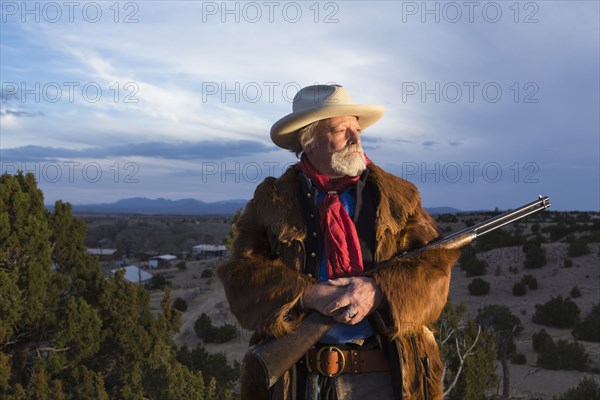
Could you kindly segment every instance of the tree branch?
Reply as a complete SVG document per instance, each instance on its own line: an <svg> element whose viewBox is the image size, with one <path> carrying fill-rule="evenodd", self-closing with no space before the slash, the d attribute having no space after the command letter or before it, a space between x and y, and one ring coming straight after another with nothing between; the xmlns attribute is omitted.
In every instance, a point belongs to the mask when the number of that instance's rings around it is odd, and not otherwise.
<svg viewBox="0 0 600 400"><path fill-rule="evenodd" d="M443 396L444 397L448 396L453 389L457 383L463 368L466 358L473 354L477 343L480 337L481 331L481 326L478 326L478 331L476 336L473 342L469 348L465 352L463 356L461 353L458 338L455 338L455 342L457 350L458 357L460 362L457 372L452 382L446 390L444 391Z"/></svg>

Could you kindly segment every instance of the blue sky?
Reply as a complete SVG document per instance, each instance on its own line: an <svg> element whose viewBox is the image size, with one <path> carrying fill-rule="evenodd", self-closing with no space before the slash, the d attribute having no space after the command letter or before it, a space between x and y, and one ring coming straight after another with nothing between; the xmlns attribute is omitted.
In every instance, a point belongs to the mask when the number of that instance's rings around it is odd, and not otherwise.
<svg viewBox="0 0 600 400"><path fill-rule="evenodd" d="M76 204L110 202L129 197L194 198L205 201L251 198L255 186L268 175L278 175L296 160L294 155L272 145L268 134L271 124L291 111L291 100L300 87L316 83L337 83L346 87L356 103L381 104L387 109L383 119L363 133L363 144L370 158L386 169L417 184L426 206L450 206L465 210L513 207L534 200L538 194L548 195L558 210L600 210L599 2L595 1L422 1L252 2L143 1L1 2L0 69L0 160L3 173L24 169L35 173L48 203L60 199Z"/></svg>

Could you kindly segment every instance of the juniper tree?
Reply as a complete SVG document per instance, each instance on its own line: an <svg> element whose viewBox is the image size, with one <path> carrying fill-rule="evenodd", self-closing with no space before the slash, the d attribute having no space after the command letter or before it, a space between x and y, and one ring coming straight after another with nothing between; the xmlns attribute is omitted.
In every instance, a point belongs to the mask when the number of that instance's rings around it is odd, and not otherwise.
<svg viewBox="0 0 600 400"><path fill-rule="evenodd" d="M450 301L445 307L441 316L437 323L438 338L445 367L444 372L445 398L452 400L478 400L484 397L486 390L495 386L497 379L495 371L496 348L494 335L481 329L468 314L464 302L455 307Z"/></svg>
<svg viewBox="0 0 600 400"><path fill-rule="evenodd" d="M497 357L501 362L503 373L503 398L508 398L510 389L510 369L509 362L510 358L516 351L516 346L514 339L518 337L523 330L523 326L519 318L514 315L507 306L501 305L487 305L478 311L478 314L475 320L490 332L494 334L496 339Z"/></svg>
<svg viewBox="0 0 600 400"><path fill-rule="evenodd" d="M232 250L233 243L237 235L237 229L236 224L241 216L243 210L239 209L238 209L234 215L231 226L231 229L228 236L224 239L224 243L226 247L229 251L233 251Z"/></svg>
<svg viewBox="0 0 600 400"><path fill-rule="evenodd" d="M126 281L121 273L107 279L103 279L99 264L86 253L83 241L85 226L71 214L71 206L58 201L52 213L46 212L42 195L32 174L4 175L0 176L0 353L0 398L10 400L41 399L133 399L147 398L203 400L206 391L201 371L194 371L177 361L172 335L179 330L179 314L171 309L170 294L166 294L161 314L156 318L150 313L148 291Z"/></svg>

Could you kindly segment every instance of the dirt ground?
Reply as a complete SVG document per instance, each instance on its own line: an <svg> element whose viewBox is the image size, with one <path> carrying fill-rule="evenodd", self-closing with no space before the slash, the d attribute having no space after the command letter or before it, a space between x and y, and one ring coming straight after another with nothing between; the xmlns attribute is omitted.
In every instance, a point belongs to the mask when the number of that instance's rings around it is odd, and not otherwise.
<svg viewBox="0 0 600 400"><path fill-rule="evenodd" d="M224 324L235 324L240 331L239 337L234 340L221 344L208 343L204 347L210 352L214 353L221 352L225 354L229 362L241 361L247 348L251 333L241 328L229 310L223 287L216 276L201 278L203 272L208 269L213 272L219 260L188 262L186 271L180 271L174 268L159 271L171 277L169 279L172 283L172 299L179 297L186 301L188 308L182 315L182 325L179 333L173 337L175 342L178 346L186 346L191 349L196 347L201 341L197 336L194 330L194 322L205 312L212 320L213 325L218 326ZM152 291L150 301L151 309L157 313L160 309L160 303L164 295L164 291Z"/></svg>
<svg viewBox="0 0 600 400"><path fill-rule="evenodd" d="M548 264L540 269L523 269L524 257L520 247L511 247L493 250L487 253L485 258L488 263L488 273L481 278L491 283L490 293L485 296L470 296L467 287L472 279L466 277L464 272L457 268L453 272L451 283L450 300L456 304L464 302L471 315L476 315L478 310L488 304L498 304L508 306L513 314L519 317L524 327L524 331L517 342L517 350L528 358L526 365L511 364L511 392L514 399L549 399L577 385L584 376L593 377L600 385L600 374L596 374L573 371L550 371L536 367L537 354L533 349L531 335L544 328L555 340L560 339L573 340L570 329L558 329L534 324L531 320L535 312L535 305L545 303L553 297L560 295L564 298L569 297L571 289L577 285L583 296L573 299L581 311L581 317L586 316L595 304L600 303L600 244L591 245L591 253L585 256L573 258L573 265L570 269L563 266L567 251L567 244L563 243L544 244L547 254ZM537 279L538 290L529 290L525 296L518 297L512 295L512 286L526 274L530 274ZM585 348L595 369L600 370L600 343L580 342ZM519 272L515 274L508 270L511 266L518 267ZM501 376L501 367L497 365L497 372ZM500 275L496 276L496 271L500 267Z"/></svg>
<svg viewBox="0 0 600 400"><path fill-rule="evenodd" d="M584 376L592 377L600 384L600 374L585 373L570 371L547 371L535 366L537 354L532 348L531 335L543 328L530 322L535 310L535 304L543 304L553 296L568 297L572 288L577 285L583 296L574 299L581 311L582 317L588 314L593 305L600 302L600 244L592 244L591 254L573 259L573 265L570 269L563 266L566 255L566 244L553 243L543 245L547 252L548 265L540 269L523 270L523 254L520 247L496 249L486 253L489 272L482 278L491 283L491 292L485 296L469 296L467 285L472 281L458 267L453 271L450 300L456 304L463 300L472 316L477 315L477 310L487 304L500 304L509 306L512 313L520 318L525 328L517 344L518 351L526 355L527 361L526 365L511 364L511 394L514 399L549 399L577 385ZM172 283L172 298L181 297L188 303L188 309L182 316L182 329L173 339L180 346L194 347L200 342L193 329L194 322L203 313L209 315L216 326L225 323L237 324L228 307L222 286L216 277L201 278L202 272L207 269L213 270L219 261L188 261L186 271L179 271L175 268L159 272L167 274ZM207 351L225 353L229 361L241 361L246 350L250 332L241 329L240 335L236 340L223 344L206 344ZM518 297L512 295L512 286L525 274L531 274L537 279L539 290L528 290L526 296ZM589 354L596 371L600 369L600 343L582 342ZM572 340L570 330L543 327L556 340L562 338ZM163 291L153 291L151 295L151 308L159 310ZM508 272L510 266L519 268L519 273ZM498 366L499 376L502 369Z"/></svg>

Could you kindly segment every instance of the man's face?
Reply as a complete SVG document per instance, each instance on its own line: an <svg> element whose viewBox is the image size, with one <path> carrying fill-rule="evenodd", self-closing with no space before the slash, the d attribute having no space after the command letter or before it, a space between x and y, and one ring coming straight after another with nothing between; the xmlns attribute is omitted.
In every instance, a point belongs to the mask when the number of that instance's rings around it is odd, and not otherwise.
<svg viewBox="0 0 600 400"><path fill-rule="evenodd" d="M366 159L361 145L360 134L361 130L358 120L355 116L341 116L323 120L318 123L315 129L315 136L314 140L305 150L308 157L317 170L331 177L352 176L357 176L361 174L366 167Z"/></svg>

